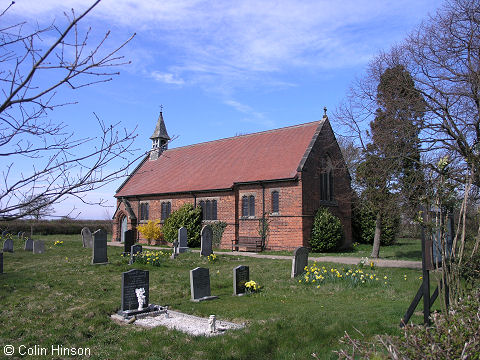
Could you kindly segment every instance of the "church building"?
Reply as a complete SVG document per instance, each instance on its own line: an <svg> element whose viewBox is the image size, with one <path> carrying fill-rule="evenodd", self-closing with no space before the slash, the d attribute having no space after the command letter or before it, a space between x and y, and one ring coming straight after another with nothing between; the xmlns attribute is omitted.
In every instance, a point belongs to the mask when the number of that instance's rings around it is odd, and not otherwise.
<svg viewBox="0 0 480 360"><path fill-rule="evenodd" d="M351 225L351 193L350 176L326 114L321 120L287 127L169 149L169 139L161 111L152 137L152 149L115 193L117 208L113 220L113 241L123 241L123 232L150 220L164 221L171 213L186 203L202 207L203 225L220 221L226 223L220 246L229 249L242 238L259 238L259 225L268 222L268 235L262 241L263 248L274 250L292 250L299 246L308 246L315 212L321 207L326 207L341 220L345 234L343 247L350 247L352 242ZM141 242L145 241L137 231L137 239Z"/></svg>

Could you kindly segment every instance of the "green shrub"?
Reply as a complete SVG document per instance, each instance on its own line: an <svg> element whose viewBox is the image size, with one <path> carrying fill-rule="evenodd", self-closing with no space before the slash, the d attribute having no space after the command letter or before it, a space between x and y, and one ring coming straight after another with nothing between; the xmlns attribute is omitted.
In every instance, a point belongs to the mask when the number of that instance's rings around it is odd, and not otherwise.
<svg viewBox="0 0 480 360"><path fill-rule="evenodd" d="M212 243L213 247L218 248L220 247L221 241L223 234L224 231L227 225L227 223L222 221L217 221L219 222L211 223L210 225L212 229L213 235Z"/></svg>
<svg viewBox="0 0 480 360"><path fill-rule="evenodd" d="M178 237L178 229L183 226L187 229L188 245L190 247L196 247L200 246L201 219L202 213L200 207L194 208L192 204L185 204L177 210L172 212L168 218L165 221L162 228L164 239L170 242L174 242Z"/></svg>
<svg viewBox="0 0 480 360"><path fill-rule="evenodd" d="M373 244L375 231L376 214L366 206L358 205L352 210L352 227L353 237L356 242L367 244ZM382 223L381 241L381 245L386 246L395 244L396 239L399 231L400 219L396 213L392 215L384 216Z"/></svg>
<svg viewBox="0 0 480 360"><path fill-rule="evenodd" d="M334 215L326 208L320 208L317 212L315 216L311 234L310 245L313 252L323 252L336 250L341 244L343 236L343 228L339 218Z"/></svg>

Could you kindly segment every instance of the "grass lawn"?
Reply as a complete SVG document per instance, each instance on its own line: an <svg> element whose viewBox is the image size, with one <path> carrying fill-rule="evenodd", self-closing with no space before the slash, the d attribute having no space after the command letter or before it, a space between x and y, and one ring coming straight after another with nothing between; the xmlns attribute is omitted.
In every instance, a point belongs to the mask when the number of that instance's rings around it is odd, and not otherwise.
<svg viewBox="0 0 480 360"><path fill-rule="evenodd" d="M82 248L79 236L51 236L37 237L46 241L46 254L36 254L23 251L23 244L15 239L15 253L4 253L4 274L0 274L0 359L3 355L3 345L12 344L18 352L19 346L49 348L53 345L90 349L91 359L311 359L314 352L322 359L337 358L331 351L340 348L339 339L347 331L352 335L358 335L356 328L368 337L378 333L400 334L398 324L420 285L420 270L388 269L376 269L379 278L388 277L388 285L378 283L367 287L351 287L341 282L325 284L319 287L290 279L291 261L260 259L218 254L218 260L211 264L197 253L182 254L175 260L165 259L160 267L135 264L136 268L150 271L150 302L190 314L207 317L213 313L220 319L247 324L246 328L210 338L192 336L165 328L145 329L130 325L119 325L110 320L110 315L119 309L121 300L121 273L132 269L121 256L122 247L109 247L108 254L110 264L106 265L91 265L91 249ZM212 294L221 297L216 300L198 303L190 302L189 270L199 266L210 268ZM240 297L232 297L233 268L239 265L250 265L250 277L263 287L261 293ZM421 303L412 321L421 324ZM64 245L53 246L55 240L64 240ZM53 357L49 355L33 357L49 359ZM328 270L333 264L324 264Z"/></svg>
<svg viewBox="0 0 480 360"><path fill-rule="evenodd" d="M387 259L421 261L421 240L412 238L401 238L393 245L380 247L380 258ZM314 252L308 254L312 257L331 256L365 257L370 257L372 249L372 245L366 244L356 244L351 251L341 252L316 253ZM264 254L292 255L292 251L265 251Z"/></svg>

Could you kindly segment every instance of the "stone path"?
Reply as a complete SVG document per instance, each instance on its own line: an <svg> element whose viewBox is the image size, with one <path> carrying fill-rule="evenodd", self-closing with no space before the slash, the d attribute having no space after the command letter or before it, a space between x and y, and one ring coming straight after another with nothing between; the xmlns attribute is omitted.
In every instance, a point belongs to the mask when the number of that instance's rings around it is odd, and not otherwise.
<svg viewBox="0 0 480 360"><path fill-rule="evenodd" d="M378 267L403 268L421 269L422 267L421 261L396 260L384 259L369 259ZM353 257L337 257L333 256L311 257L309 255L309 260L322 263L327 262L352 265L358 264L361 260L361 258ZM278 255L273 255L250 252L239 252L223 251L216 254L235 256L241 256L259 258L264 258L282 260L292 260L292 256ZM171 248L167 248L145 245L147 246L142 245L142 248L154 250L165 250L163 249L171 250ZM113 246L118 246L123 247L123 243L113 242L109 242L108 245ZM200 250L193 249L192 252L200 252Z"/></svg>

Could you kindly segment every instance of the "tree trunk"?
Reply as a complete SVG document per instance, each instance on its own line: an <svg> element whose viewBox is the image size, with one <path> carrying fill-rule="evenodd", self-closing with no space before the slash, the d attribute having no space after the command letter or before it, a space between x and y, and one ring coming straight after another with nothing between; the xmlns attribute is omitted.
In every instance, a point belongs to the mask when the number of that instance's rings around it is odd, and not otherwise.
<svg viewBox="0 0 480 360"><path fill-rule="evenodd" d="M381 225L382 221L381 212L378 212L377 215L375 225L376 225L372 252L370 256L373 258L378 258L379 256L380 245L381 231Z"/></svg>

